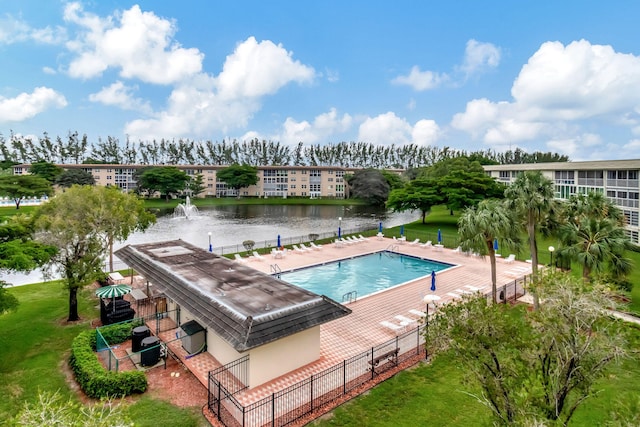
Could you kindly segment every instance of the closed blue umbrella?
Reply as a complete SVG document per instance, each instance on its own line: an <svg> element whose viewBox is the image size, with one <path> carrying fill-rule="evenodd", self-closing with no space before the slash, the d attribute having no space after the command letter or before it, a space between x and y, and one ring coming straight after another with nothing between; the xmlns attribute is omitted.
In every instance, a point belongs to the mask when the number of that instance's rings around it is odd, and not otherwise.
<svg viewBox="0 0 640 427"><path fill-rule="evenodd" d="M432 271L431 276L431 291L436 291L436 272L434 271Z"/></svg>
<svg viewBox="0 0 640 427"><path fill-rule="evenodd" d="M278 248L281 247L281 237L279 234L277 237L277 246Z"/></svg>
<svg viewBox="0 0 640 427"><path fill-rule="evenodd" d="M442 238L441 229L438 229L438 236L437 241L438 239L438 244L440 244L442 240Z"/></svg>
<svg viewBox="0 0 640 427"><path fill-rule="evenodd" d="M401 225L400 231L400 235L403 236L404 236L404 225Z"/></svg>
<svg viewBox="0 0 640 427"><path fill-rule="evenodd" d="M338 239L342 238L341 237L341 228L339 225L338 232Z"/></svg>
<svg viewBox="0 0 640 427"><path fill-rule="evenodd" d="M383 230L383 226L382 222L379 222L379 228L378 230L381 234Z"/></svg>
<svg viewBox="0 0 640 427"><path fill-rule="evenodd" d="M498 238L494 239L494 243L493 244L494 251L498 251L499 247L498 243L498 239L496 239Z"/></svg>

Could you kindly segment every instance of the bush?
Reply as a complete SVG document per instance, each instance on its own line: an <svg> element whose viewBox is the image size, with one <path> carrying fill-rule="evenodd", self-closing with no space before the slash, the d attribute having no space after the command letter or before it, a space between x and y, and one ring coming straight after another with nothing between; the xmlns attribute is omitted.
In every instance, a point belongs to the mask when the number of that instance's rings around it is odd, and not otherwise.
<svg viewBox="0 0 640 427"><path fill-rule="evenodd" d="M106 370L102 365L95 354L96 346L96 331L84 331L73 340L71 348L71 356L69 362L78 382L83 390L89 397L96 398L125 397L132 394L145 392L148 386L145 374L139 371L114 372ZM133 324L127 323L101 328L100 331L109 344L115 344L125 341L130 337Z"/></svg>

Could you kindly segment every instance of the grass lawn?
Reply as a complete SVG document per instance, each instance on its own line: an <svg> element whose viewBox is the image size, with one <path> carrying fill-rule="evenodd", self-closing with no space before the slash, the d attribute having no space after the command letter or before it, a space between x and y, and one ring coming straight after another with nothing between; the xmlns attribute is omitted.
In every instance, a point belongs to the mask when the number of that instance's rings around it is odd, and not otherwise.
<svg viewBox="0 0 640 427"><path fill-rule="evenodd" d="M0 316L0 397L0 420L12 418L24 402L35 402L39 391L59 392L65 400L69 398L76 400L76 395L69 387L62 369L67 362L71 342L80 332L91 328L88 319L98 318L97 301L88 289L82 291L78 296L80 317L85 320L70 325L66 323L68 311L68 293L59 281L10 288L10 292L20 300L18 311ZM126 411L137 426L159 427L164 426L191 426L195 427L208 425L201 415L200 408L181 409L164 402L143 396L127 407Z"/></svg>

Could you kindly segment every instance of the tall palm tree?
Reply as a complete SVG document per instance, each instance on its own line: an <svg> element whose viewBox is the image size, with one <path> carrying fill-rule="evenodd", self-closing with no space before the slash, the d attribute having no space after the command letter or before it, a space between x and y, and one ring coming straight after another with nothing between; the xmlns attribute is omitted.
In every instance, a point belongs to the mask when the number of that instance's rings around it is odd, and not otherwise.
<svg viewBox="0 0 640 427"><path fill-rule="evenodd" d="M532 263L532 270L533 282L537 283L538 273L538 259L537 234L542 226L549 223L557 209L557 203L554 197L554 184L539 171L528 171L520 174L512 184L507 187L505 194L509 208L514 210L520 221L522 229L526 231L528 237ZM537 311L539 305L539 300L534 288L533 293L534 307Z"/></svg>
<svg viewBox="0 0 640 427"><path fill-rule="evenodd" d="M482 201L475 207L465 209L458 220L458 231L462 249L475 251L484 256L488 255L490 259L491 269L492 293L493 302L497 303L497 294L496 259L494 245L494 240L499 239L506 247L515 248L519 247L519 238L513 211L506 206L503 202L495 199L487 199Z"/></svg>
<svg viewBox="0 0 640 427"><path fill-rule="evenodd" d="M560 228L559 234L562 245L559 254L579 263L583 269L583 278L586 282L591 279L592 273L601 273L607 270L617 277L628 274L632 268L632 262L624 256L625 250L629 248L630 243L624 229L622 212L611 202L602 195L594 193L572 197L565 209L564 222Z"/></svg>

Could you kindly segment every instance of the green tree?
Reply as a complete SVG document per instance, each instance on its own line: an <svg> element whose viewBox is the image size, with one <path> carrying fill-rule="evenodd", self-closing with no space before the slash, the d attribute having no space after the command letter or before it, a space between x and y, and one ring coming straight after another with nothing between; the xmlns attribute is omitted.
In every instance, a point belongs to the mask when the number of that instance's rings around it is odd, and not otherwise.
<svg viewBox="0 0 640 427"><path fill-rule="evenodd" d="M623 277L630 272L633 266L631 260L625 256L625 250L632 248L624 228L622 212L601 194L590 193L586 195L580 195L572 196L565 208L564 218L559 230L559 235L562 247L558 250L559 256L572 260L580 264L583 270L583 279L587 281L592 279L592 273L600 273L608 272L617 278Z"/></svg>
<svg viewBox="0 0 640 427"><path fill-rule="evenodd" d="M188 192L189 192L191 196L196 196L205 191L206 187L204 183L204 178L202 174L198 174L191 177L187 184L186 188Z"/></svg>
<svg viewBox="0 0 640 427"><path fill-rule="evenodd" d="M474 206L486 198L503 198L504 190L504 186L484 173L473 170L452 170L451 172L437 179L436 184L445 204L453 216L454 210L460 210L470 206Z"/></svg>
<svg viewBox="0 0 640 427"><path fill-rule="evenodd" d="M170 167L153 167L144 169L140 174L138 178L138 187L142 190L146 191L150 194L157 192L165 196L167 202L171 196L182 192L185 188L186 184L189 180L189 176L184 172L175 167Z"/></svg>
<svg viewBox="0 0 640 427"><path fill-rule="evenodd" d="M540 286L541 308L534 312L527 312L520 307L501 304L489 304L484 297L465 297L461 303L442 305L429 323L425 331L429 344L437 351L447 350L467 374L471 384L478 385L483 392L476 396L492 413L497 425L567 425L578 407L595 393L593 389L598 380L605 376L609 365L626 354L626 345L619 330L620 323L611 319L608 310L614 304L602 288L587 288L567 274L547 275Z"/></svg>
<svg viewBox="0 0 640 427"><path fill-rule="evenodd" d="M384 176L388 184L389 184L390 190L399 189L403 188L406 183L406 181L403 176L396 173L385 170L381 170L382 175Z"/></svg>
<svg viewBox="0 0 640 427"><path fill-rule="evenodd" d="M17 209L20 209L20 204L25 197L41 197L45 195L51 195L53 191L50 182L43 178L32 175L9 175L7 176L0 176L0 196L7 196L14 200Z"/></svg>
<svg viewBox="0 0 640 427"><path fill-rule="evenodd" d="M364 170L356 171L348 183L351 196L367 201L370 205L377 206L383 206L389 197L390 185L382 172L374 169L366 169Z"/></svg>
<svg viewBox="0 0 640 427"><path fill-rule="evenodd" d="M77 294L79 289L93 282L103 275L102 266L104 257L110 241L122 239L137 228L143 228L150 223L147 217L140 218L138 208L133 196L122 193L115 189L98 186L72 186L69 190L54 197L47 203L40 206L36 212L36 225L38 240L57 248L58 252L52 259L50 266L57 266L62 273L64 282L69 292L69 321L79 320Z"/></svg>
<svg viewBox="0 0 640 427"><path fill-rule="evenodd" d="M41 161L42 162L38 162L32 163L29 169L30 174L43 178L53 184L58 176L63 173L64 169L58 166L53 163Z"/></svg>
<svg viewBox="0 0 640 427"><path fill-rule="evenodd" d="M95 180L92 174L86 171L79 169L67 169L55 178L54 184L58 185L61 187L68 188L74 185L95 185Z"/></svg>
<svg viewBox="0 0 640 427"><path fill-rule="evenodd" d="M483 256L489 255L491 270L492 294L493 302L497 303L497 290L496 259L494 245L494 240L499 239L508 248L519 248L520 242L515 217L512 210L507 207L501 200L488 199L481 202L475 207L467 208L461 215L458 221L458 231L460 238L460 245L465 250L472 250Z"/></svg>
<svg viewBox="0 0 640 427"><path fill-rule="evenodd" d="M533 284L537 283L538 273L538 255L537 236L541 229L549 230L555 214L558 210L557 203L554 198L554 184L539 171L527 171L519 175L513 183L506 188L505 193L508 207L514 210L520 221L520 228L527 232L532 263ZM534 286L533 290L534 308L538 310L539 300Z"/></svg>
<svg viewBox="0 0 640 427"><path fill-rule="evenodd" d="M409 182L401 189L391 191L387 203L387 207L397 212L409 210L420 210L423 224L425 223L426 216L430 211L432 207L442 204L443 199L437 187L435 179L425 178L419 178Z"/></svg>
<svg viewBox="0 0 640 427"><path fill-rule="evenodd" d="M258 181L257 168L252 166L246 165L233 164L217 172L216 177L221 181L227 184L227 186L238 191L238 198L240 198L240 189L249 187L249 186L257 184Z"/></svg>

